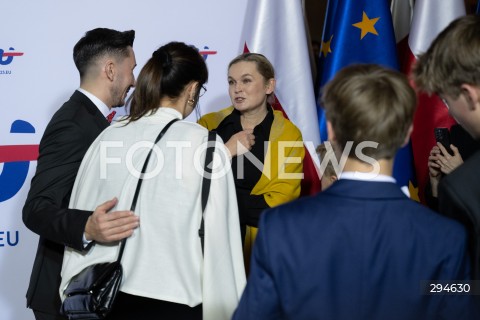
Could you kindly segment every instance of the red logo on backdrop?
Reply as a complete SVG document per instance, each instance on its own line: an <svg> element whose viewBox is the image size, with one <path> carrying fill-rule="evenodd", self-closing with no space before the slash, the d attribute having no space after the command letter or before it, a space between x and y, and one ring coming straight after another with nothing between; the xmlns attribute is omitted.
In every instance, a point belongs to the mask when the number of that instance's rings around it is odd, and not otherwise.
<svg viewBox="0 0 480 320"><path fill-rule="evenodd" d="M24 53L22 52L16 52L14 51L15 49L11 47L10 46L9 51L6 51L0 48L0 65L6 65L10 64L13 60L13 58L19 56L23 56Z"/></svg>
<svg viewBox="0 0 480 320"><path fill-rule="evenodd" d="M7 50L3 50L5 49L0 48L0 67L2 66L6 66L12 63L13 59L14 58L23 56L23 52L15 51L15 49L11 47ZM0 70L0 74L12 74L12 70Z"/></svg>
<svg viewBox="0 0 480 320"><path fill-rule="evenodd" d="M7 50L2 49L4 48L0 48L0 66L5 66L10 65L13 61L15 57L19 57L24 55L24 53L22 52L17 51L12 47L11 47ZM11 70L0 70L0 74L11 74Z"/></svg>
<svg viewBox="0 0 480 320"><path fill-rule="evenodd" d="M25 182L31 161L36 161L38 157L38 145L5 145L0 147L0 161L3 165L3 169L0 175L0 202L2 202L10 199L17 194ZM17 120L12 123L10 131L11 134L31 134L35 133L35 128L28 122L21 120Z"/></svg>
<svg viewBox="0 0 480 320"><path fill-rule="evenodd" d="M208 46L204 46L203 50L199 50L199 53L203 56L204 60L207 60L207 58L209 55L213 55L217 54L217 51L213 50L210 50Z"/></svg>

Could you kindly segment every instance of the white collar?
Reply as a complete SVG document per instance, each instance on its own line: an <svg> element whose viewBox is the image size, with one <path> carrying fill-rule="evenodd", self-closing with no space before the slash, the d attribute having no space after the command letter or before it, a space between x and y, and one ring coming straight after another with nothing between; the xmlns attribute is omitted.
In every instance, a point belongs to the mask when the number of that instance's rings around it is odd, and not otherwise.
<svg viewBox="0 0 480 320"><path fill-rule="evenodd" d="M171 115L175 117L176 118L183 119L183 115L177 110L173 108L169 107L161 107L157 109L157 112L163 112Z"/></svg>
<svg viewBox="0 0 480 320"><path fill-rule="evenodd" d="M106 117L111 113L111 111L106 104L94 95L91 93L81 88L78 88L77 90L87 96L96 106L102 114Z"/></svg>
<svg viewBox="0 0 480 320"><path fill-rule="evenodd" d="M387 182L396 183L396 180L391 176L379 174L369 173L360 172L356 171L351 171L347 172L342 172L340 175L339 180L341 179L345 179L361 181L380 182Z"/></svg>

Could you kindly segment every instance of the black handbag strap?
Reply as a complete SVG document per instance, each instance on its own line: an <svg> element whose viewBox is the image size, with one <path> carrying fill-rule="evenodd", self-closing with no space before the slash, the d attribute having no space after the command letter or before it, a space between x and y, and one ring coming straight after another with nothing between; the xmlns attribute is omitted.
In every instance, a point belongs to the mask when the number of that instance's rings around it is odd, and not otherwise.
<svg viewBox="0 0 480 320"><path fill-rule="evenodd" d="M170 121L161 131L157 137L149 152L143 165L140 177L137 184L133 199L130 210L133 211L135 210L136 204L138 197L141 185L143 180L143 176L145 172L152 152L154 147L158 142L164 135L171 125L175 122L179 120L178 118ZM121 242L119 253L117 260L117 262L120 262L122 258L127 238L123 238Z"/></svg>
<svg viewBox="0 0 480 320"><path fill-rule="evenodd" d="M212 166L208 166L212 163L214 150L215 149L216 133L213 131L209 131L208 138L208 142L206 155L205 159L204 172L202 183L202 196L201 200L202 208L202 217L200 227L198 231L201 243L202 255L204 251L204 237L205 233L204 228L204 213L207 203L209 194L211 179L212 170ZM210 147L211 142L214 144Z"/></svg>

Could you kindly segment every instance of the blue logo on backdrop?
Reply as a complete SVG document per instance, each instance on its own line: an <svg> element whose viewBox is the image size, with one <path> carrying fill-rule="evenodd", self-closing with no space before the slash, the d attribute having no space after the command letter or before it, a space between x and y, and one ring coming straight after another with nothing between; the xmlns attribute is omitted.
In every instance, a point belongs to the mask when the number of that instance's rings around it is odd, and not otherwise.
<svg viewBox="0 0 480 320"><path fill-rule="evenodd" d="M23 52L14 51L16 50L12 47L11 47L7 50L3 50L5 49L0 48L0 66L6 66L11 64L15 56L16 57L23 56ZM0 70L0 74L12 74L11 70Z"/></svg>
<svg viewBox="0 0 480 320"><path fill-rule="evenodd" d="M36 161L38 157L38 145L5 145L0 147L0 163L3 163L3 169L0 175L0 202L6 201L16 195L23 185L26 179L31 161ZM10 133L16 134L35 133L35 128L28 122L21 120L15 120L11 126Z"/></svg>
<svg viewBox="0 0 480 320"><path fill-rule="evenodd" d="M16 246L19 242L19 231L17 230L15 231L0 231L0 247L11 246L11 247Z"/></svg>
<svg viewBox="0 0 480 320"><path fill-rule="evenodd" d="M8 65L12 62L14 57L21 56L25 53L21 52L15 52L13 47L10 47L8 52L7 52L1 48L0 49L0 65Z"/></svg>

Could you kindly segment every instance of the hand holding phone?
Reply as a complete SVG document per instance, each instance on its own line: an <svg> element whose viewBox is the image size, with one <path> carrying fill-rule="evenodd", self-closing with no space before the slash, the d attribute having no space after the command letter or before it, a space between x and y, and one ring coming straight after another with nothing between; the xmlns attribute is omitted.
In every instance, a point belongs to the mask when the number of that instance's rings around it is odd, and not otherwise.
<svg viewBox="0 0 480 320"><path fill-rule="evenodd" d="M444 127L438 127L434 129L434 132L436 141L441 143L445 148L450 155L454 154L450 147L451 142L450 140L450 136L449 129Z"/></svg>

